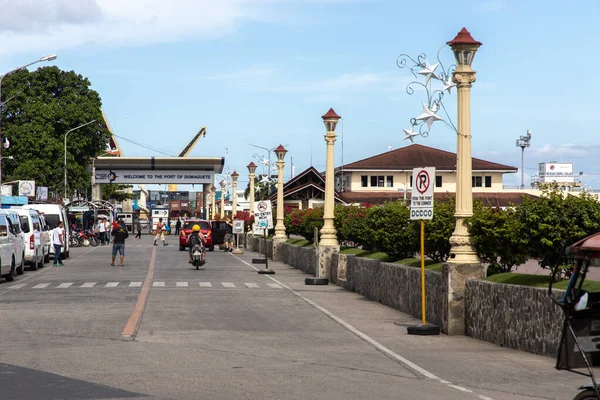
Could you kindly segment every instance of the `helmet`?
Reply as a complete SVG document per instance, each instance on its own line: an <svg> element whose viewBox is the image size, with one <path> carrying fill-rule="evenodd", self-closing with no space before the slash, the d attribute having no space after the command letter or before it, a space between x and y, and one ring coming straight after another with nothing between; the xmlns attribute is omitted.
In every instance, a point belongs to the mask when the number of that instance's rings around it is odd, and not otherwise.
<svg viewBox="0 0 600 400"><path fill-rule="evenodd" d="M195 232L199 232L200 230L200 226L197 224L195 224L192 228L193 231Z"/></svg>

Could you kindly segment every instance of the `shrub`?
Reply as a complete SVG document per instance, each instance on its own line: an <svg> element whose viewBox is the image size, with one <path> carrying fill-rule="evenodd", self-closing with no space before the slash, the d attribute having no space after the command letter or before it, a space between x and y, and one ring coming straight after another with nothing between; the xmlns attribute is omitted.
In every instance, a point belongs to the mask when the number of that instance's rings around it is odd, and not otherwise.
<svg viewBox="0 0 600 400"><path fill-rule="evenodd" d="M323 223L323 207L319 207L314 209L298 210L294 210L285 216L284 223L286 226L286 233L293 234L301 236L310 241L314 241L314 228L322 229Z"/></svg>
<svg viewBox="0 0 600 400"><path fill-rule="evenodd" d="M355 247L362 246L365 248L370 248L373 244L373 239L369 236L367 226L367 216L368 208L363 206L349 206L344 207L344 211L337 211L335 225L338 232L338 238L343 241L352 242Z"/></svg>
<svg viewBox="0 0 600 400"><path fill-rule="evenodd" d="M401 259L413 257L418 247L417 234L415 228L415 224L410 221L410 211L408 206L402 201L397 201L393 202L388 202L380 206L369 207L367 211L366 233L369 237L372 244L376 244L378 250L386 253L393 259Z"/></svg>

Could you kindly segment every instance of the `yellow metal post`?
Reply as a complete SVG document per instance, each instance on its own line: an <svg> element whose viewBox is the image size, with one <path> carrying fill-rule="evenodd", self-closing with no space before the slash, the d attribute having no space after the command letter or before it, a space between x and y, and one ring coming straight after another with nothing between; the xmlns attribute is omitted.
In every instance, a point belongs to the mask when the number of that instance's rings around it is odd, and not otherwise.
<svg viewBox="0 0 600 400"><path fill-rule="evenodd" d="M424 237L425 237L424 232L424 220L420 220L421 224L420 241L420 246L421 268L421 278L422 310L422 324L425 325L426 323L426 305L425 282L425 272Z"/></svg>

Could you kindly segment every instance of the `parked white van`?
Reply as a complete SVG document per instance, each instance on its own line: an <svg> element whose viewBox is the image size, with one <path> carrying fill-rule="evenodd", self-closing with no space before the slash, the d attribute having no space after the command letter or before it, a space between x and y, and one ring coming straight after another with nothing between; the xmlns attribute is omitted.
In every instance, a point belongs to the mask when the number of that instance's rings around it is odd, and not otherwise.
<svg viewBox="0 0 600 400"><path fill-rule="evenodd" d="M66 259L69 257L69 247L70 228L65 210L61 205L55 204L30 204L20 207L23 209L33 209L39 211L44 217L49 226L50 230L53 231L58 225L59 220L63 222L64 226L66 240L65 241L65 245L62 250L62 257ZM52 245L50 249L50 254L54 254L54 246ZM52 237L52 232L50 233L50 237Z"/></svg>
<svg viewBox="0 0 600 400"><path fill-rule="evenodd" d="M24 273L25 255L25 239L24 234L21 228L20 219L18 214L15 210L11 209L4 209L7 213L8 219L11 224L13 232L11 232L15 235L14 246L14 250L16 266L16 273L20 275Z"/></svg>
<svg viewBox="0 0 600 400"><path fill-rule="evenodd" d="M51 231L50 227L45 218L42 214L38 212L42 229L42 239L44 258L44 263L50 263L50 250L52 246L51 239Z"/></svg>
<svg viewBox="0 0 600 400"><path fill-rule="evenodd" d="M44 249L42 225L38 211L30 209L21 209L15 208L14 211L18 213L20 218L21 228L23 232L25 241L25 262L28 263L33 271L38 269L44 267L45 258Z"/></svg>
<svg viewBox="0 0 600 400"><path fill-rule="evenodd" d="M7 281L13 281L16 274L22 274L24 271L24 255L23 234L20 228L19 215L14 211L4 209L0 209L0 276L4 276Z"/></svg>

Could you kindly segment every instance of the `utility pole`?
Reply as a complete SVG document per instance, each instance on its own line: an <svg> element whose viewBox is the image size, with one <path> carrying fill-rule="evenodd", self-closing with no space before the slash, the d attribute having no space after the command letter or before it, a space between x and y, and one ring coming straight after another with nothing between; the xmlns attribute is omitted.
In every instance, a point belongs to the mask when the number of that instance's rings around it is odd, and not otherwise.
<svg viewBox="0 0 600 400"><path fill-rule="evenodd" d="M521 184L520 189L523 190L524 188L524 154L525 148L531 147L530 146L531 136L531 130L528 129L527 132L526 136L520 136L520 138L516 140L516 146L521 148L522 150L521 161Z"/></svg>

